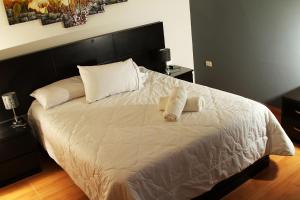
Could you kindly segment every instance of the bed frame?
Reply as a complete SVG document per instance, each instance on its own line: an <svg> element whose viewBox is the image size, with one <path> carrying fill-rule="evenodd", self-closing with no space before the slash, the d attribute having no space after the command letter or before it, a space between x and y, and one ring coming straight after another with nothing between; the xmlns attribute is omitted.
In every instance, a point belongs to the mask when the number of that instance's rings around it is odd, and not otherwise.
<svg viewBox="0 0 300 200"><path fill-rule="evenodd" d="M79 75L76 65L90 65L110 63L126 59L131 57L139 65L145 66L149 69L160 72L164 71L164 64L160 62L157 53L160 49L165 48L163 22L159 22L103 35L96 37L83 40L53 48L6 60L0 62L0 94L11 91L16 91L21 104L17 111L20 114L26 114L33 100L29 95L34 90L58 80L76 75ZM210 199L219 199L231 191L245 181L267 166L270 158L266 156L255 163L248 168L228 179L219 183L210 191L196 198L197 200ZM4 106L0 106L0 122L12 118L11 112L5 111Z"/></svg>

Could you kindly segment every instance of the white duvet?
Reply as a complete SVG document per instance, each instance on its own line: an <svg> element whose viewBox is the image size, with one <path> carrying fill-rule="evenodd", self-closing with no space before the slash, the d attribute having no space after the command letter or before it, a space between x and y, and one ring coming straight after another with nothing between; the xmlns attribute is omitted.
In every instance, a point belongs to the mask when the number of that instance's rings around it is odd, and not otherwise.
<svg viewBox="0 0 300 200"><path fill-rule="evenodd" d="M272 113L263 105L242 97L203 86L181 81L156 72L148 71L149 75L144 88L139 91L125 93L109 97L92 104L87 104L84 98L76 99L46 111L35 101L30 108L29 116L40 137L41 141L51 157L68 173L73 180L86 194L91 200L166 200L172 199L176 200L189 199L200 195L209 190L217 183L241 171L265 155L273 154L284 155L293 155L295 151L293 145ZM198 113L184 113L178 122L166 122L158 108L159 97L168 95L173 86L184 86L187 90L189 96L202 96L205 100L205 107L203 111Z"/></svg>

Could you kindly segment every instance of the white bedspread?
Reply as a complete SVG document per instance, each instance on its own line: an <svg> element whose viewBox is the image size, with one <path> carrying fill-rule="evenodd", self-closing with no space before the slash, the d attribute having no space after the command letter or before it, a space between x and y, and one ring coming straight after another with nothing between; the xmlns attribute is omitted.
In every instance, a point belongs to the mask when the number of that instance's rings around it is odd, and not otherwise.
<svg viewBox="0 0 300 200"><path fill-rule="evenodd" d="M180 200L195 197L209 190L218 182L244 169L266 154L293 155L295 151L293 145L274 116L264 105L242 97L203 86L182 81L154 72L148 71L149 75L144 88L139 91L125 93L110 97L92 104L87 104L84 98L76 99L52 109L45 111L37 102L33 103L29 112L29 116L50 156L67 172L74 181L87 195L90 199L107 200L163 200L167 199ZM204 97L206 106L202 112L196 113L184 113L178 122L166 122L158 108L159 97L168 95L173 86L185 86L189 96L199 95Z"/></svg>

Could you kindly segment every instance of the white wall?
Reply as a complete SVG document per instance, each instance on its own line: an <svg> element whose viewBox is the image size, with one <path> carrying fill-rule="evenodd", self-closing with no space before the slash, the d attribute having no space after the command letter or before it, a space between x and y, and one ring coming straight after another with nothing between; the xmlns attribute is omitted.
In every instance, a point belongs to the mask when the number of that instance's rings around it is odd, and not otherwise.
<svg viewBox="0 0 300 200"><path fill-rule="evenodd" d="M193 68L193 56L191 30L190 13L189 1L185 0L128 0L128 2L107 6L105 13L90 16L86 25L65 29L61 23L51 24L53 25L42 26L40 20L9 26L2 0L0 0L0 60L35 51L86 38L141 25L153 22L164 21L166 47L171 48L172 58L172 63L182 65L188 67Z"/></svg>

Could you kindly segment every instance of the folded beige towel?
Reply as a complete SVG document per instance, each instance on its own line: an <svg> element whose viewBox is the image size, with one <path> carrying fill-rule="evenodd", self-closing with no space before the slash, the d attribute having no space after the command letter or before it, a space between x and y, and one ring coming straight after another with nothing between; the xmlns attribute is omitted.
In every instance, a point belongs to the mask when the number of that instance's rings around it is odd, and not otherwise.
<svg viewBox="0 0 300 200"><path fill-rule="evenodd" d="M204 108L205 102L205 101L203 97L199 97L195 96L196 97L188 97L186 103L184 107L183 112L199 112ZM164 111L169 97L167 96L165 97L160 97L159 104L159 109L160 111Z"/></svg>
<svg viewBox="0 0 300 200"><path fill-rule="evenodd" d="M166 104L164 113L163 114L164 117L166 121L177 121L180 117L181 115L187 100L187 93L184 87L175 87L168 98L167 104Z"/></svg>

